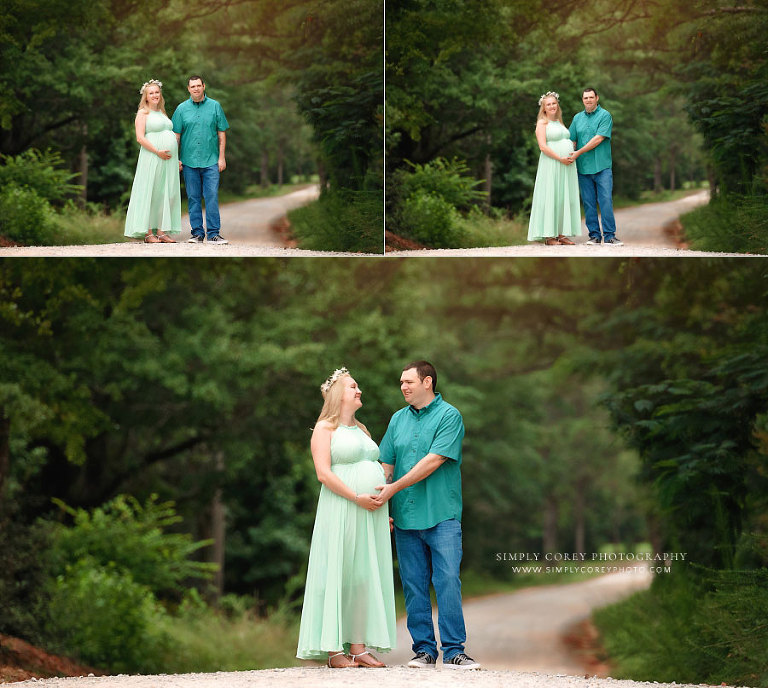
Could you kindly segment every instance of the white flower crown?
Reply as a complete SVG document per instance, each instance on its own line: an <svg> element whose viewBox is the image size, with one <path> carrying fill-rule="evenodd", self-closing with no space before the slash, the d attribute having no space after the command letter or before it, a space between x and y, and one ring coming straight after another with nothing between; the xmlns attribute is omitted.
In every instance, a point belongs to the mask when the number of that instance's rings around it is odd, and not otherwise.
<svg viewBox="0 0 768 688"><path fill-rule="evenodd" d="M150 79L149 81L144 83L140 90L140 95L143 95L147 87L151 85L157 85L161 90L163 85L159 80Z"/></svg>
<svg viewBox="0 0 768 688"><path fill-rule="evenodd" d="M545 98L550 97L555 97L559 104L559 94L555 92L550 91L544 94L539 98L538 104L540 107Z"/></svg>
<svg viewBox="0 0 768 688"><path fill-rule="evenodd" d="M320 387L321 392L325 394L336 381L345 375L347 375L350 373L346 367L341 367L343 368L336 369L333 374L328 377L324 383Z"/></svg>

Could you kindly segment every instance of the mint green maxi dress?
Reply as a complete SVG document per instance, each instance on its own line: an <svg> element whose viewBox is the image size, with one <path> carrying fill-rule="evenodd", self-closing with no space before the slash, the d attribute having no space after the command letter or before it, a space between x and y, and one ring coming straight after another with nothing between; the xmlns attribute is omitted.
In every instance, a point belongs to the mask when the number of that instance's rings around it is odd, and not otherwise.
<svg viewBox="0 0 768 688"><path fill-rule="evenodd" d="M528 240L533 241L561 235L570 237L581 235L580 201L576 163L565 165L542 152L540 155L534 189L529 225ZM568 128L557 121L546 124L546 138L548 146L558 154L564 157L574 151Z"/></svg>
<svg viewBox="0 0 768 688"><path fill-rule="evenodd" d="M338 495L323 485L320 492L312 537L297 651L297 658L326 661L329 653L342 650L348 653L350 644L361 643L374 650L385 652L395 648L396 630L391 544L388 509L386 505L371 512ZM375 487L384 484L385 478L376 443L359 427L341 425L331 434L331 469L348 486L358 494L377 494Z"/></svg>
<svg viewBox="0 0 768 688"><path fill-rule="evenodd" d="M149 229L157 229L169 234L179 234L181 230L181 200L179 174L178 145L176 137L172 130L172 121L160 111L150 111L146 118L145 129L145 137L159 150L169 150L171 159L164 160L141 145L126 218L124 236L139 238L144 237Z"/></svg>

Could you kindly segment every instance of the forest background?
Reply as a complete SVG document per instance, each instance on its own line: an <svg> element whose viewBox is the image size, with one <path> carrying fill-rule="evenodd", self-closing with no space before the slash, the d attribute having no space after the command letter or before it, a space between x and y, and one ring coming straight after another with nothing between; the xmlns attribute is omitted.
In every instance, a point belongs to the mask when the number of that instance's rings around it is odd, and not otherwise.
<svg viewBox="0 0 768 688"><path fill-rule="evenodd" d="M297 213L292 222L306 247L382 252L383 126L383 0L71 0L8 0L0 10L0 82L4 95L0 107L0 236L24 243L52 243L66 241L114 241L122 235L121 222L105 222L104 211L123 219L139 152L133 125L142 84L152 78L162 80L169 117L177 104L189 98L186 79L193 74L204 75L208 95L221 103L229 121L226 170L221 181L222 193L236 195L271 185L320 179L321 201ZM88 226L106 224L105 237L86 232Z"/></svg>
<svg viewBox="0 0 768 688"><path fill-rule="evenodd" d="M263 667L295 663L295 619L300 606L318 487L308 445L321 402L318 385L338 366L347 365L364 391L360 418L379 441L393 412L403 405L398 383L402 364L423 356L437 365L441 391L464 415L464 579L468 589L490 591L515 580L515 574L496 552L633 552L639 547L687 554L646 593L602 620L612 659L629 661L623 672L644 679L766 685L768 534L768 321L765 310L768 273L762 260L383 260L32 260L0 262L0 597L3 601L0 629L113 671L171 672Z"/></svg>
<svg viewBox="0 0 768 688"><path fill-rule="evenodd" d="M386 71L387 228L393 233L434 247L524 243L539 151L534 132L540 94L558 92L566 127L582 108L582 89L595 88L614 121L612 144L615 193L619 199L666 198L662 193L706 183L712 194L710 206L684 218L686 235L696 249L768 252L768 56L764 47L768 20L767 0L596 0L404 0L387 4Z"/></svg>

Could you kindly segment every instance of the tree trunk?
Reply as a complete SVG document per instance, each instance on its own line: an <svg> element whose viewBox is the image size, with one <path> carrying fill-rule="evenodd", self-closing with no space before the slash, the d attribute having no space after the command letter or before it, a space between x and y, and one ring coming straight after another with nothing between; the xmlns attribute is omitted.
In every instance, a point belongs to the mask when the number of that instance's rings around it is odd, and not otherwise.
<svg viewBox="0 0 768 688"><path fill-rule="evenodd" d="M551 495L546 498L544 509L543 537L542 548L543 552L557 552L557 526L559 518L559 504L557 498Z"/></svg>
<svg viewBox="0 0 768 688"><path fill-rule="evenodd" d="M662 163L661 158L657 156L654 163L654 193L659 193L663 190L662 179Z"/></svg>
<svg viewBox="0 0 768 688"><path fill-rule="evenodd" d="M9 444L10 430L10 420L4 417L4 408L0 406L0 502L3 502L3 494L4 488L9 476L10 464Z"/></svg>
<svg viewBox="0 0 768 688"><path fill-rule="evenodd" d="M669 179L670 177L669 186L669 191L674 192L676 188L676 177L675 173L676 159L676 151L672 150L670 153L670 157L669 162L670 168Z"/></svg>
<svg viewBox="0 0 768 688"><path fill-rule="evenodd" d="M260 180L260 186L264 188L268 187L270 183L269 178L269 171L268 167L269 163L269 157L267 151L263 151L261 155Z"/></svg>
<svg viewBox="0 0 768 688"><path fill-rule="evenodd" d="M282 186L284 182L284 146L282 142L278 145L277 156L277 182L279 186Z"/></svg>
<svg viewBox="0 0 768 688"><path fill-rule="evenodd" d="M318 161L317 168L319 180L319 185L321 192L326 189L327 183L328 183L326 173L325 167L322 161Z"/></svg>
<svg viewBox="0 0 768 688"><path fill-rule="evenodd" d="M214 575L214 585L216 592L216 602L223 596L224 584L224 562L226 531L226 515L225 506L222 500L222 489L216 488L211 504L211 519L210 523L211 537L214 541L210 553L210 561L218 565L218 569ZM222 473L224 466L223 453L218 452L216 456L216 468L218 473Z"/></svg>
<svg viewBox="0 0 768 688"><path fill-rule="evenodd" d="M484 178L485 180L483 188L486 194L484 205L487 212L489 212L491 207L492 174L493 174L490 151L485 155L484 168ZM488 139L489 148L490 148L491 138L489 134Z"/></svg>
<svg viewBox="0 0 768 688"><path fill-rule="evenodd" d="M573 507L574 512L573 516L574 520L574 553L585 553L585 503L586 481L580 479L575 486L574 504Z"/></svg>
<svg viewBox="0 0 768 688"><path fill-rule="evenodd" d="M87 146L86 142L88 133L88 127L86 123L82 125L83 142L79 156L79 183L82 187L81 195L79 201L81 206L84 207L87 201L88 167L88 161Z"/></svg>

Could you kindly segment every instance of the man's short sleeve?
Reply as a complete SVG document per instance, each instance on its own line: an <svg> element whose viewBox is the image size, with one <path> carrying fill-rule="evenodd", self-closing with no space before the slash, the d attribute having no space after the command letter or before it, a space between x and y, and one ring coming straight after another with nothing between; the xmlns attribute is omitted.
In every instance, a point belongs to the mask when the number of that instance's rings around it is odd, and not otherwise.
<svg viewBox="0 0 768 688"><path fill-rule="evenodd" d="M429 453L437 454L461 463L462 453L461 445L465 432L463 421L461 415L457 409L451 409L441 420L439 426L429 449Z"/></svg>
<svg viewBox="0 0 768 688"><path fill-rule="evenodd" d="M603 115L597 127L596 134L604 137L610 139L612 132L612 123L613 125L612 116L607 111L603 111Z"/></svg>
<svg viewBox="0 0 768 688"><path fill-rule="evenodd" d="M217 103L216 123L217 131L225 131L229 129L229 125L221 105Z"/></svg>
<svg viewBox="0 0 768 688"><path fill-rule="evenodd" d="M393 424L392 419L384 436L381 441L379 448L379 460L383 463L394 465L395 463L395 457Z"/></svg>

